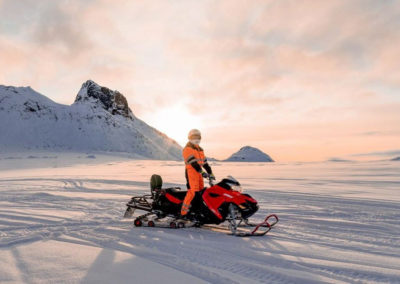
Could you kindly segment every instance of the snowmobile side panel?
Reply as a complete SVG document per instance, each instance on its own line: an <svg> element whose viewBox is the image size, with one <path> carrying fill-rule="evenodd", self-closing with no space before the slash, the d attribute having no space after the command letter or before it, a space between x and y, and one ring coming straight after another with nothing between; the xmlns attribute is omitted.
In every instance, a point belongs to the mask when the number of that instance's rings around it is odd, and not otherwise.
<svg viewBox="0 0 400 284"><path fill-rule="evenodd" d="M226 189L218 185L212 187L205 190L203 195L203 199L205 203L208 207L220 220L224 219L219 209L223 203L232 203L237 205L242 213L243 217L246 218L250 216L255 213L258 209L257 201L252 198L248 195L244 195L239 192Z"/></svg>
<svg viewBox="0 0 400 284"><path fill-rule="evenodd" d="M168 200L176 204L181 204L183 201L179 199L168 193L165 194L165 195Z"/></svg>

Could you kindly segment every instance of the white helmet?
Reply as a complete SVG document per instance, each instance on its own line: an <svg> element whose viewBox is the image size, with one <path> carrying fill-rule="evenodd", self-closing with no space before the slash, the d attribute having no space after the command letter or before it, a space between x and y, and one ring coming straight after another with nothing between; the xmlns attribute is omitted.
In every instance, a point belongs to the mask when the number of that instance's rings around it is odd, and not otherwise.
<svg viewBox="0 0 400 284"><path fill-rule="evenodd" d="M189 131L188 138L191 143L197 145L200 143L201 139L201 132L197 129L193 129Z"/></svg>

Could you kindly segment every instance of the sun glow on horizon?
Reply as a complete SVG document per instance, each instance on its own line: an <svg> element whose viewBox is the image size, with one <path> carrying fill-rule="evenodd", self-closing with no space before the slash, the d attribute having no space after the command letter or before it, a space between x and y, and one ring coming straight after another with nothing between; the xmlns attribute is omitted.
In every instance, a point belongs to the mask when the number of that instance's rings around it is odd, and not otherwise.
<svg viewBox="0 0 400 284"><path fill-rule="evenodd" d="M176 141L182 146L186 145L187 140L187 136L190 129L196 128L201 129L202 123L201 118L192 114L188 111L187 107L181 104L175 104L170 107L162 109L158 111L153 115L146 120L149 124L165 134Z"/></svg>

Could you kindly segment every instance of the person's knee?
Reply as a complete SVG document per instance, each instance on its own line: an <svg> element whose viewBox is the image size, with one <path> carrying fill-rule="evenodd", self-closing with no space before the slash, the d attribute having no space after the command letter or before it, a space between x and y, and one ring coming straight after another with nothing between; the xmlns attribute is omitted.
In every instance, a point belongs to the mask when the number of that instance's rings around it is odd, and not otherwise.
<svg viewBox="0 0 400 284"><path fill-rule="evenodd" d="M197 180L194 179L189 182L190 186L190 190L198 190L198 189L200 185L197 181Z"/></svg>

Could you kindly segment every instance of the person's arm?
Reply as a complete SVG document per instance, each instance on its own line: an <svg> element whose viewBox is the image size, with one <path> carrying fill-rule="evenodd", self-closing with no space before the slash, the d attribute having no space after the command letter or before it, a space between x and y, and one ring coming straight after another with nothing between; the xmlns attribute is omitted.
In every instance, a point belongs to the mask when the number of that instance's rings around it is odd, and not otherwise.
<svg viewBox="0 0 400 284"><path fill-rule="evenodd" d="M206 159L205 158L205 163L207 163L207 165L204 164L203 166L207 173L203 171L202 167L201 167L196 158L191 152L190 149L186 148L185 148L183 152L184 160L185 158L185 163L190 165L199 173L203 175L203 177L206 177L211 174L212 175L211 167L208 164Z"/></svg>
<svg viewBox="0 0 400 284"><path fill-rule="evenodd" d="M192 155L190 155L186 160L185 162L188 164L190 164L196 171L200 173L202 172L202 168L201 167L197 161L197 159Z"/></svg>
<svg viewBox="0 0 400 284"><path fill-rule="evenodd" d="M207 158L205 158L205 163L204 161L203 167L209 175L210 175L214 174L212 172L212 170L209 164L208 163Z"/></svg>
<svg viewBox="0 0 400 284"><path fill-rule="evenodd" d="M187 147L185 147L183 151L183 157L186 165L191 165L197 172L201 173L202 171L201 167L198 163L196 158L195 157L191 148Z"/></svg>

